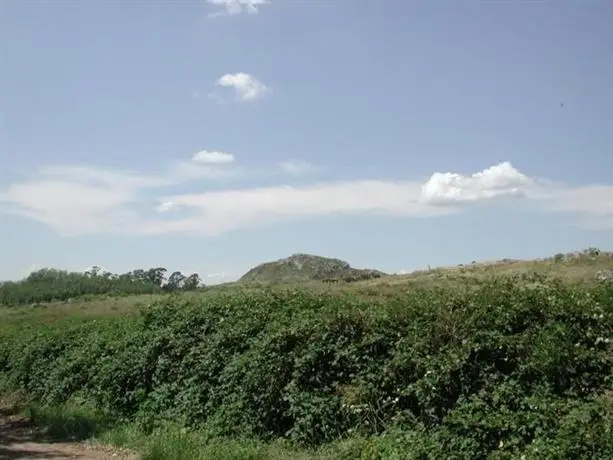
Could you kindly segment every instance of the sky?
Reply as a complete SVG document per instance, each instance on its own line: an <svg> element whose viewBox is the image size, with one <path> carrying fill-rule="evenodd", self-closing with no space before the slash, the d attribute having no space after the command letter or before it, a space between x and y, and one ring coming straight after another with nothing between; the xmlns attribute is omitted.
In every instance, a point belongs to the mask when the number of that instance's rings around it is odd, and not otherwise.
<svg viewBox="0 0 613 460"><path fill-rule="evenodd" d="M505 258L538 258L589 247L613 248L613 2L607 0L527 1L387 0L14 1L0 0L0 279L19 279L42 266L81 271L95 264L115 273L156 266L200 274L206 284L234 280L256 264L300 252L339 258L355 266L395 272Z"/></svg>

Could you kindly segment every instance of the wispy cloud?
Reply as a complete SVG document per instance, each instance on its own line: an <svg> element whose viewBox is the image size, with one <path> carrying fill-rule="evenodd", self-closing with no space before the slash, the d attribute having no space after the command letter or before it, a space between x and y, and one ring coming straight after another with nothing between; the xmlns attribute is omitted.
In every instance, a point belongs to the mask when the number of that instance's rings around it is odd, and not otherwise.
<svg viewBox="0 0 613 460"><path fill-rule="evenodd" d="M173 208L173 203L170 201L166 201L159 204L156 209L158 212L163 213L169 211Z"/></svg>
<svg viewBox="0 0 613 460"><path fill-rule="evenodd" d="M210 273L206 274L206 277L209 278L227 278L231 276L231 275L224 272L218 272L216 273Z"/></svg>
<svg viewBox="0 0 613 460"><path fill-rule="evenodd" d="M189 217L164 220L150 220L140 229L147 234L184 233L212 236L240 228L269 223L284 219L323 216L338 214L389 214L424 217L449 212L419 202L416 198L419 194L419 184L407 182L391 182L363 180L325 183L302 187L284 185L165 196L160 198L161 202L171 201L174 206L191 211Z"/></svg>
<svg viewBox="0 0 613 460"><path fill-rule="evenodd" d="M217 151L211 151L203 150L194 154L192 158L195 162L199 163L208 164L226 164L233 163L235 160L234 155L229 153Z"/></svg>
<svg viewBox="0 0 613 460"><path fill-rule="evenodd" d="M339 215L393 215L408 218L427 218L459 212L473 204L513 197L539 211L574 214L576 221L592 228L613 228L613 185L571 186L529 176L505 162L469 175L436 172L422 181L353 180L349 181L317 182L305 186L285 185L264 185L248 188L210 189L202 179L218 180L236 177L241 172L234 164L234 157L223 152L200 151L190 160L171 165L165 172L156 174L106 170L89 167L49 167L41 170L29 180L13 182L0 196L1 212L8 212L40 221L64 235L97 233L138 234L187 234L211 236L256 225L271 225L281 220ZM194 193L173 192L173 187L198 178L202 191Z"/></svg>
<svg viewBox="0 0 613 460"><path fill-rule="evenodd" d="M278 163L282 172L295 176L305 174L311 173L317 170L316 166L306 161L300 160L289 160Z"/></svg>
<svg viewBox="0 0 613 460"><path fill-rule="evenodd" d="M244 12L250 14L257 14L259 11L259 7L271 3L270 0L207 0L207 3L214 5L221 8L221 9L208 15L212 17L217 17L223 15L229 15L231 16L240 14Z"/></svg>
<svg viewBox="0 0 613 460"><path fill-rule="evenodd" d="M82 184L77 180L56 179L52 180L41 178L25 182L12 184L0 198L7 206L3 211L39 221L55 229L65 236L101 232L124 231L138 224L137 214L130 208L137 203L136 187L108 184L99 186Z"/></svg>
<svg viewBox="0 0 613 460"><path fill-rule="evenodd" d="M131 233L140 220L139 207L147 198L144 192L174 186L198 179L215 180L227 179L239 175L242 171L218 160L226 154L215 152L214 158L217 162L201 162L194 159L178 161L170 164L164 172L152 173L117 170L84 165L52 166L43 167L33 175L31 179L12 183L0 196L0 212L9 213L37 220L55 229L65 236L92 233ZM171 206L161 206L167 210Z"/></svg>
<svg viewBox="0 0 613 460"><path fill-rule="evenodd" d="M272 89L253 76L243 72L237 72L239 73L227 74L220 77L216 82L217 85L228 88L234 89L236 100L240 102L250 102L261 98L272 91Z"/></svg>

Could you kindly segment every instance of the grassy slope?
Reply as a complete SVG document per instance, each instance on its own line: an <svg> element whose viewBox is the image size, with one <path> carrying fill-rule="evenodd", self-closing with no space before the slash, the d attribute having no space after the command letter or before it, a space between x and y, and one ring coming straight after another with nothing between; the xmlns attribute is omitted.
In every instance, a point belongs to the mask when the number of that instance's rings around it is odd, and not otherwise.
<svg viewBox="0 0 613 460"><path fill-rule="evenodd" d="M494 275L519 276L538 273L550 278L558 278L568 282L592 282L596 280L599 273L610 273L613 277L613 252L602 252L597 256L581 253L567 255L561 260L553 257L539 260L522 260L487 262L449 267L441 267L418 271L401 275L387 275L380 278L339 285L330 285L315 281L297 282L296 284L311 291L324 292L344 291L364 296L370 299L399 293L416 286L449 286L460 285L464 287L476 281L486 279ZM116 298L102 298L84 301L77 299L70 302L56 302L30 307L21 307L17 308L0 306L0 324L22 324L32 322L46 322L68 317L91 318L109 316L121 316L135 314L139 306L148 305L165 295L136 295ZM231 294L235 292L256 292L271 284L246 281L239 281L210 286L204 293L184 293L181 298L200 297L207 295Z"/></svg>
<svg viewBox="0 0 613 460"><path fill-rule="evenodd" d="M599 272L611 271L613 276L613 252L600 252L597 256L586 252L579 252L556 257L534 260L514 260L474 263L467 265L460 265L453 267L443 267L413 272L405 275L393 275L368 283L385 282L397 284L416 282L430 282L437 279L456 276L465 277L482 278L493 275L519 275L536 272L541 273L549 277L557 277L569 281L590 281L595 280Z"/></svg>

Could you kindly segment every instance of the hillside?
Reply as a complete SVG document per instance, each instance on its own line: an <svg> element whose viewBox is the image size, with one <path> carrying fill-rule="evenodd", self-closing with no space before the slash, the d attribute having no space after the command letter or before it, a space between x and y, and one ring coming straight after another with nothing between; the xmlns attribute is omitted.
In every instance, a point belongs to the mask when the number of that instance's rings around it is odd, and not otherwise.
<svg viewBox="0 0 613 460"><path fill-rule="evenodd" d="M393 275L382 278L380 282L395 285L403 285L417 283L434 283L439 284L448 280L477 279L483 279L495 276L526 276L536 273L551 278L558 278L569 282L588 281L586 282L613 280L613 252L605 251L595 248L588 248L568 253L559 253L553 256L544 258L527 260L506 259L495 261L471 262L473 263L446 267L432 267L425 270L418 270L410 273Z"/></svg>
<svg viewBox="0 0 613 460"><path fill-rule="evenodd" d="M275 283L340 280L347 281L355 281L379 278L387 274L377 270L352 268L347 262L339 259L306 254L294 254L289 257L261 264L253 268L241 277L239 281L244 282Z"/></svg>

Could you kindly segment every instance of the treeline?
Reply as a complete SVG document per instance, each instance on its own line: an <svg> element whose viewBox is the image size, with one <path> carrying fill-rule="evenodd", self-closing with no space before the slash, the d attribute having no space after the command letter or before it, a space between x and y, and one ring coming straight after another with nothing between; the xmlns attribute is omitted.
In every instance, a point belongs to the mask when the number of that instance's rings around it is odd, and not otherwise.
<svg viewBox="0 0 613 460"><path fill-rule="evenodd" d="M27 277L21 281L0 283L0 304L9 305L19 305L44 302L66 300L86 295L115 295L148 294L179 291L193 291L203 286L200 277L197 273L185 275L178 271L173 272L167 277L168 269L161 267L134 270L123 274L115 274L103 271L98 267L92 267L92 269L83 273L47 268L33 272Z"/></svg>

